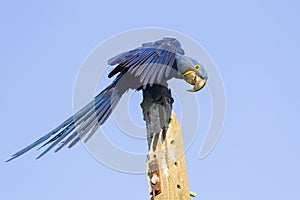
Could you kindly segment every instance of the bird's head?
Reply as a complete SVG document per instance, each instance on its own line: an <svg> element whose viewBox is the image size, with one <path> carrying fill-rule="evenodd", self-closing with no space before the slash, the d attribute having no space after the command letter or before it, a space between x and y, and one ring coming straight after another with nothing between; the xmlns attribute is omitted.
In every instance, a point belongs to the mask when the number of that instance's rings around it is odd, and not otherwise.
<svg viewBox="0 0 300 200"><path fill-rule="evenodd" d="M195 92L203 88L205 85L208 77L206 72L204 68L200 63L193 59L189 57L177 54L176 55L176 60L178 73L183 76L184 80L190 84L195 86L190 90L187 91Z"/></svg>

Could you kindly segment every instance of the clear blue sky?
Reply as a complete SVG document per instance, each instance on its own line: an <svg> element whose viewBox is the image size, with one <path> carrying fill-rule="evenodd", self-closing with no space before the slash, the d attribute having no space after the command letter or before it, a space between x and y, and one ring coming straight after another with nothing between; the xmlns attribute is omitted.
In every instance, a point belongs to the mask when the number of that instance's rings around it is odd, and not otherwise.
<svg viewBox="0 0 300 200"><path fill-rule="evenodd" d="M199 147L203 138L203 133L199 132L192 147L186 152L190 189L198 193L197 199L208 200L230 199L235 200L271 199L275 200L299 198L300 178L300 157L299 114L300 110L299 85L300 6L298 1L268 1L264 0L242 1L147 1L106 1L102 3L98 1L18 1L1 2L0 11L1 30L0 35L0 64L1 114L0 189L0 199L54 199L58 200L63 199L149 199L147 182L144 174L133 175L116 171L102 165L89 155L81 144L70 150L64 150L57 154L51 153L37 162L34 158L37 154L34 150L11 163L3 163L13 153L48 131L72 113L72 103L73 85L80 66L90 51L97 45L109 37L125 30L149 26L156 26L177 30L191 37L204 46L216 63L223 77L227 96L227 116L221 139L212 153L202 161L198 159Z"/></svg>

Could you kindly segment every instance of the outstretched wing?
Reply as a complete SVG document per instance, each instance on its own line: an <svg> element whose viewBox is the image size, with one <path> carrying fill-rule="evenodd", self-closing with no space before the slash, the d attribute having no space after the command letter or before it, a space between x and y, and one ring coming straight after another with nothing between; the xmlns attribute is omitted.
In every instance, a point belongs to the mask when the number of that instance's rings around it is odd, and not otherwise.
<svg viewBox="0 0 300 200"><path fill-rule="evenodd" d="M139 77L140 82L145 88L148 83L151 87L155 82L160 83L164 75L167 79L169 76L175 60L175 53L184 55L184 52L179 41L174 38L164 38L155 42L151 42L143 44L142 47L126 52L119 54L108 61L108 65L118 65L109 73L108 77L111 77L121 72L126 72L132 74L136 77Z"/></svg>

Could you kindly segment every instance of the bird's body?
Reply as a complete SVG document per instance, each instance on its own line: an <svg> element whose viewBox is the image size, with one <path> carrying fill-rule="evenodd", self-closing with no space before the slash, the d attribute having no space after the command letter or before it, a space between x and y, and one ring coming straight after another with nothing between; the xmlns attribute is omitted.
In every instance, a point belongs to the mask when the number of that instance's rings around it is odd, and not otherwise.
<svg viewBox="0 0 300 200"><path fill-rule="evenodd" d="M16 158L33 148L41 144L40 148L48 146L37 158L39 158L53 148L58 145L57 151L66 146L71 147L77 143L81 138L86 141L94 134L98 127L106 121L124 93L130 89L143 90L147 87L151 87L155 84L166 85L167 81L173 78L183 79L194 86L193 91L200 90L206 83L207 75L203 67L196 61L191 58L184 56L184 52L179 41L173 38L163 38L162 40L146 43L136 49L119 54L107 61L110 66L117 65L108 75L109 78L116 76L113 82L102 91L89 103L84 107L53 130L33 143L23 149L12 156L8 161Z"/></svg>

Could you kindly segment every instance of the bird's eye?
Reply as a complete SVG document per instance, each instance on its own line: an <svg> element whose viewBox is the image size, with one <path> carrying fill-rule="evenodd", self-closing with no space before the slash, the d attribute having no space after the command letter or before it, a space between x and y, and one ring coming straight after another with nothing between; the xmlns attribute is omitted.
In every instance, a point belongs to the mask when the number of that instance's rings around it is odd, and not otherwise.
<svg viewBox="0 0 300 200"><path fill-rule="evenodd" d="M197 65L194 65L194 69L196 70L200 70L201 66L199 64L195 64Z"/></svg>

